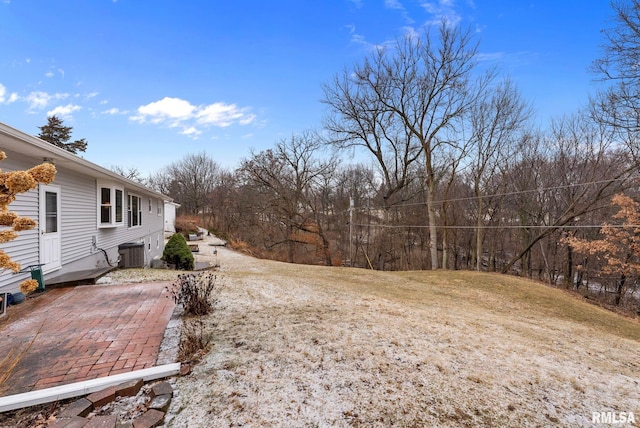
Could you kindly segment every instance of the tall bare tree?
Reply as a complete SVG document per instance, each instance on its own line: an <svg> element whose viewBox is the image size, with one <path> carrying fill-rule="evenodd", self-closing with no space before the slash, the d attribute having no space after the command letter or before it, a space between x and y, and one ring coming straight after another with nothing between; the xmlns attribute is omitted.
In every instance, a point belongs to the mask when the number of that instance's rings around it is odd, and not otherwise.
<svg viewBox="0 0 640 428"><path fill-rule="evenodd" d="M419 39L409 34L391 46L377 49L363 62L325 86L324 100L338 116L328 122L328 128L343 136L342 143L360 145L372 153L383 170L388 185L397 188L406 185L411 175L409 166L420 157L424 165L430 239L431 269L439 267L435 196L441 172L450 172L438 166L440 159L451 160L449 150L460 150L455 131L460 121L492 78L492 72L478 78L476 56L478 45L471 33L443 22L437 30L426 28ZM393 177L394 182L386 178Z"/></svg>
<svg viewBox="0 0 640 428"><path fill-rule="evenodd" d="M170 196L181 205L180 212L185 214L201 216L205 220L211 213L211 204L215 203L211 199L211 193L219 179L221 172L219 164L205 152L194 154L187 154L181 160L174 162L152 175L149 180L151 185L159 191Z"/></svg>
<svg viewBox="0 0 640 428"><path fill-rule="evenodd" d="M502 271L507 272L516 263L530 256L533 246L546 237L571 226L578 219L586 214L609 207L611 197L635 185L640 165L631 159L627 151L620 148L615 134L610 127L594 122L584 114L578 114L564 117L554 122L549 137L529 140L523 150L531 155L522 158L518 164L511 168L511 185L518 186L520 182L522 187L512 187L512 206L517 210L523 236L521 249L507 262Z"/></svg>
<svg viewBox="0 0 640 428"><path fill-rule="evenodd" d="M475 249L476 269L481 271L483 248L483 229L488 214L486 210L487 205L486 200L493 194L499 193L499 189L494 187L496 183L495 177L510 159L514 151L519 138L519 134L532 113L531 108L522 98L519 92L511 80L505 79L491 91L487 91L470 110L469 118L470 136L468 151L469 167L469 177L472 183L474 195L477 201L476 214L476 220L477 224Z"/></svg>
<svg viewBox="0 0 640 428"><path fill-rule="evenodd" d="M612 5L615 15L615 26L603 31L605 42L603 46L603 56L593 62L592 68L607 85L591 102L591 112L598 120L609 125L635 133L640 132L640 69L638 65L640 61L640 0L612 1ZM634 152L637 156L637 146Z"/></svg>
<svg viewBox="0 0 640 428"><path fill-rule="evenodd" d="M130 180L135 181L142 184L146 184L146 179L142 175L139 169L135 167L124 167L120 165L113 165L108 168L112 171Z"/></svg>
<svg viewBox="0 0 640 428"><path fill-rule="evenodd" d="M287 261L294 262L297 244L320 244L325 257L325 263L330 266L329 241L324 233L324 227L317 215L317 201L323 188L322 185L335 170L336 162L332 156L322 157L321 154L324 144L316 133L308 131L300 135L294 135L288 140L284 139L279 142L274 149L252 154L251 158L243 162L240 171L246 182L255 187L262 197L258 199L261 206L257 208L268 223L265 238L270 241L268 245L273 247L286 246Z"/></svg>

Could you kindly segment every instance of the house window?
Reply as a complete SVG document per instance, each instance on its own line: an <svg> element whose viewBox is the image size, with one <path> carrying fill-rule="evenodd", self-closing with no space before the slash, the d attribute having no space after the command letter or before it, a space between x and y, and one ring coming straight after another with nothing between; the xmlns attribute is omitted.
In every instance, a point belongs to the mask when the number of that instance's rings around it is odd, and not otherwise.
<svg viewBox="0 0 640 428"><path fill-rule="evenodd" d="M148 200L148 209L150 215L152 212L152 200L150 197Z"/></svg>
<svg viewBox="0 0 640 428"><path fill-rule="evenodd" d="M142 209L141 205L142 201L140 197L130 194L128 197L128 226L133 227L142 226Z"/></svg>
<svg viewBox="0 0 640 428"><path fill-rule="evenodd" d="M115 202L115 211L116 223L122 223L123 221L123 204L124 200L123 195L124 195L123 190L119 189L115 189L115 193L116 197Z"/></svg>
<svg viewBox="0 0 640 428"><path fill-rule="evenodd" d="M163 212L162 213L163 207L163 202L161 200L157 200L157 214L158 216L162 216Z"/></svg>
<svg viewBox="0 0 640 428"><path fill-rule="evenodd" d="M122 188L115 187L114 185L102 183L98 183L98 187L97 191L98 195L98 227L114 227L123 223L124 192Z"/></svg>

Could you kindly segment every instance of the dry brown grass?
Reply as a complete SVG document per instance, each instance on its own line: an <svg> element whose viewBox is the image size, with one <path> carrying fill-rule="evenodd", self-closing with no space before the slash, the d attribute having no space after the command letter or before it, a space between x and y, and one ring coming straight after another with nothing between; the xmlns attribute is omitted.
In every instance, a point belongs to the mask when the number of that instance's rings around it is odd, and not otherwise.
<svg viewBox="0 0 640 428"><path fill-rule="evenodd" d="M219 255L225 285L212 334L212 348L191 376L179 379L168 419L168 426L425 426L590 426L593 411L632 411L640 420L640 323L578 300L565 292L515 278L469 272L374 272L365 270L294 265L254 259L221 248Z"/></svg>

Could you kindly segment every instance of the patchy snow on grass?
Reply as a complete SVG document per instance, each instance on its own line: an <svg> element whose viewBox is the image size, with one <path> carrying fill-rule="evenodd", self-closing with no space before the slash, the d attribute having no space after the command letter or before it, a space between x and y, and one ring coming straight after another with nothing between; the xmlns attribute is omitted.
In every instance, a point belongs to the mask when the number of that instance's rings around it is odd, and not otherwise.
<svg viewBox="0 0 640 428"><path fill-rule="evenodd" d="M583 303L556 290L514 279L513 294L505 284L493 288L492 281L503 284L511 280L493 275L447 272L393 273L294 265L254 259L225 249L217 249L224 287L220 307L209 320L213 348L188 376L176 379L175 396L166 419L166 427L282 426L368 426L375 427L398 426L591 426L592 411L634 412L640 420L640 371L639 350L640 324ZM627 333L618 335L610 329L580 322L547 303L540 307L547 293L557 292L558 305L578 305L576 311L597 311L595 316L617 317Z"/></svg>

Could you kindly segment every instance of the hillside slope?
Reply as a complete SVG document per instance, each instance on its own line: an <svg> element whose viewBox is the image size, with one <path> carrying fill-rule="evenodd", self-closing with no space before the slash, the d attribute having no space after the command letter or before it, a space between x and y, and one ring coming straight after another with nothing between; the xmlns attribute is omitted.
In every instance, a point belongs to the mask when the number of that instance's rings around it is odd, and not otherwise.
<svg viewBox="0 0 640 428"><path fill-rule="evenodd" d="M515 278L468 272L377 272L353 269L294 265L255 259L219 248L220 276L225 284L220 310L209 319L213 348L189 376L176 380L176 394L167 421L168 426L410 426L592 426L592 411L632 412L640 420L640 324L580 301L560 291Z"/></svg>

